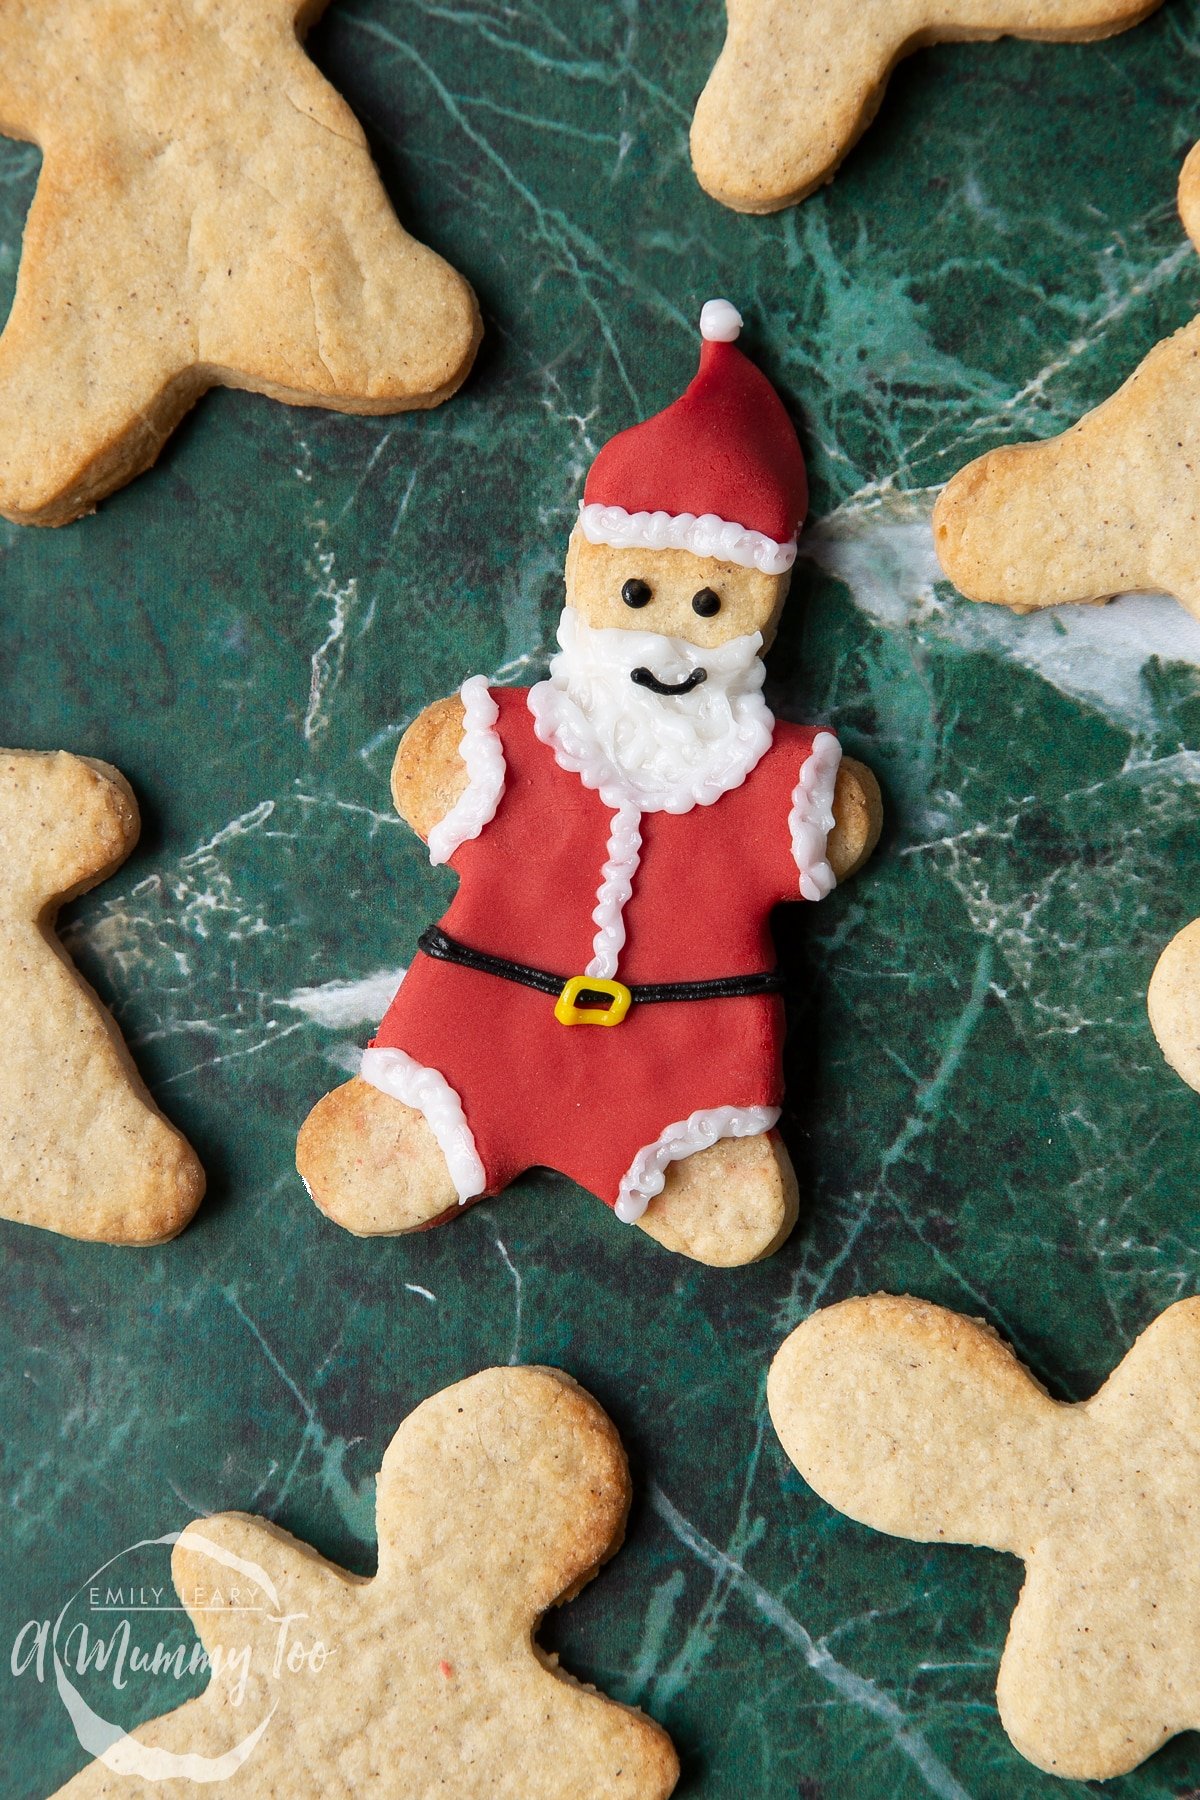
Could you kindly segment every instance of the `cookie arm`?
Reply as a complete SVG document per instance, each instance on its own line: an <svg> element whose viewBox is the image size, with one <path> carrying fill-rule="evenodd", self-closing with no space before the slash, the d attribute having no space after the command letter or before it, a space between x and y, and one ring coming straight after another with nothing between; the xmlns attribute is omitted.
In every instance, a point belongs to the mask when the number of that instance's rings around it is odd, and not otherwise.
<svg viewBox="0 0 1200 1800"><path fill-rule="evenodd" d="M1062 1441L1071 1409L1051 1401L1000 1339L983 1325L933 1305L903 1296L878 1295L841 1302L813 1315L784 1342L772 1365L767 1389L771 1418L784 1449L810 1486L833 1506L864 1525L908 1539L979 1544L1028 1556L1039 1525L1039 1499L1052 1487L1062 1462Z"/></svg>
<svg viewBox="0 0 1200 1800"><path fill-rule="evenodd" d="M59 906L99 883L119 867L135 846L140 826L137 805L129 785L118 771L103 762L62 752L0 751L0 841L8 852L0 885L0 910L53 916Z"/></svg>
<svg viewBox="0 0 1200 1800"><path fill-rule="evenodd" d="M838 769L833 806L835 824L827 841L827 859L839 884L855 874L869 858L878 843L883 821L882 798L878 782L870 768L856 760L843 757Z"/></svg>
<svg viewBox="0 0 1200 1800"><path fill-rule="evenodd" d="M1021 1756L1058 1778L1100 1782L1131 1771L1171 1736L1192 1726L1196 1713L1186 1684L1172 1678L1178 1663L1171 1649L1192 1632L1185 1608L1178 1608L1172 1590L1191 1585L1189 1573L1172 1567L1170 1538L1159 1539L1158 1567L1148 1571L1136 1541L1125 1559L1108 1536L1102 1512L1088 1513L1085 1500L1075 1533L1063 1532L1038 1548L1014 1611L997 1678L996 1695L1001 1722ZM1114 1569L1122 1562L1121 1576L1112 1587Z"/></svg>
<svg viewBox="0 0 1200 1800"><path fill-rule="evenodd" d="M700 185L720 203L743 212L765 214L801 200L826 181L872 118L891 68L903 52L906 24L880 25L876 11L866 8L823 19L812 5L775 10L760 0L728 0L728 31L725 45L697 104L690 135L691 158Z"/></svg>
<svg viewBox="0 0 1200 1800"><path fill-rule="evenodd" d="M391 775L391 791L396 811L422 840L427 840L433 827L448 815L468 787L468 771L461 754L466 709L459 695L454 695L429 705L406 730L398 747Z"/></svg>
<svg viewBox="0 0 1200 1800"><path fill-rule="evenodd" d="M257 1655L266 1650L268 1667L277 1647L280 1618L308 1611L316 1618L327 1617L347 1588L360 1585L360 1579L330 1563L310 1546L265 1519L252 1515L233 1512L207 1516L187 1526L175 1544L171 1560L172 1579L205 1646L255 1642Z"/></svg>
<svg viewBox="0 0 1200 1800"><path fill-rule="evenodd" d="M1039 442L1000 446L968 464L953 477L936 503L933 519L936 553L947 576L969 600L1009 606L1018 614L1065 603L1097 603L1120 593L1150 589L1169 593L1200 618L1200 578L1197 573L1193 524L1200 495L1196 474L1200 445L1200 318L1193 321L1156 345L1117 391L1063 434ZM1200 248L1200 144L1185 161L1179 184L1179 210L1192 242Z"/></svg>
<svg viewBox="0 0 1200 1800"><path fill-rule="evenodd" d="M230 1512L205 1518L188 1526L176 1542L171 1561L172 1579L206 1651L218 1661L207 1691L172 1711L135 1728L117 1769L94 1761L57 1792L52 1800L132 1800L150 1793L195 1791L198 1780L218 1792L227 1778L243 1794L247 1784L236 1776L247 1760L252 1771L263 1764L254 1760L257 1743L269 1730L287 1730L283 1717L268 1726L286 1685L313 1684L311 1672L291 1669L285 1656L297 1639L310 1646L318 1638L330 1656L346 1655L341 1635L347 1591L364 1584L266 1520Z"/></svg>
<svg viewBox="0 0 1200 1800"><path fill-rule="evenodd" d="M700 184L719 202L742 212L765 214L804 199L826 181L875 116L890 75L901 58L926 44L1014 35L1050 41L1081 41L1117 33L1152 13L1162 0L1054 0L1032 7L1017 0L990 0L959 8L960 21L946 18L955 7L839 6L807 0L783 8L764 0L729 0L726 43L698 103L691 130L691 159Z"/></svg>

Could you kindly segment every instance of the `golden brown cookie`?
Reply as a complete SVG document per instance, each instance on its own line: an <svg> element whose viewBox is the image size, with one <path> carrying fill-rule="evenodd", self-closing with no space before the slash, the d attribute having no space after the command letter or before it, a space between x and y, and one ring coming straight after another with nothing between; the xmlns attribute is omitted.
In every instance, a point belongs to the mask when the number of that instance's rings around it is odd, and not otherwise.
<svg viewBox="0 0 1200 1800"><path fill-rule="evenodd" d="M191 1218L204 1192L204 1173L185 1139L160 1115L139 1079L114 1021L76 971L53 933L59 907L114 872L132 851L140 829L136 801L120 773L102 763L62 753L0 752L0 1032L5 1046L0 1095L0 1216L77 1238L124 1244L160 1243L176 1235Z"/></svg>
<svg viewBox="0 0 1200 1800"><path fill-rule="evenodd" d="M801 200L829 179L875 115L896 62L920 47L941 42L1014 36L1055 41L1075 41L1106 37L1134 25L1155 11L1161 0L728 0L728 32L724 49L699 100L691 132L691 155L700 184L721 203L743 212L768 213Z"/></svg>
<svg viewBox="0 0 1200 1800"><path fill-rule="evenodd" d="M1124 591L1151 589L1171 593L1193 614L1200 617L1200 537L1195 526L1200 501L1200 317L1157 345L1116 393L1063 434L1043 442L997 448L963 468L946 487L934 512L936 550L947 575L966 597L1026 611L1061 603L1102 601ZM1179 210L1192 243L1200 246L1200 148L1195 146L1184 165L1179 184Z"/></svg>
<svg viewBox="0 0 1200 1800"><path fill-rule="evenodd" d="M617 1433L599 1405L568 1377L550 1368L488 1369L431 1397L406 1419L387 1450L377 1484L378 1573L370 1581L350 1575L265 1520L240 1514L216 1515L187 1528L174 1550L172 1574L206 1648L221 1664L204 1694L122 1739L108 1755L124 1773L96 1761L59 1791L63 1800L105 1800L153 1794L160 1800L192 1800L200 1780L243 1751L214 1790L235 1800L305 1800L369 1795L378 1800L665 1800L676 1784L679 1764L666 1733L647 1717L574 1680L532 1637L546 1609L574 1596L621 1545L630 1498L628 1466Z"/></svg>
<svg viewBox="0 0 1200 1800"><path fill-rule="evenodd" d="M28 220L12 313L0 339L0 512L16 522L59 525L76 518L151 464L184 412L214 384L245 388L293 404L375 414L434 406L454 392L470 368L480 334L479 313L468 283L398 225L354 115L305 55L296 36L321 13L325 0L11 0L0 13L0 118L4 132L39 143L45 160Z"/></svg>
<svg viewBox="0 0 1200 1800"><path fill-rule="evenodd" d="M1188 1085L1200 1092L1200 920L1196 920L1179 932L1163 952L1156 966L1148 989L1147 1003L1151 1027L1166 1060Z"/></svg>
<svg viewBox="0 0 1200 1800"><path fill-rule="evenodd" d="M997 1696L1001 1719L1017 1750L1045 1771L1080 1780L1104 1780L1132 1769L1177 1732L1200 1723L1200 1299L1181 1300L1154 1320L1094 1397L1077 1405L1053 1402L994 1332L980 1323L912 1298L879 1295L846 1301L814 1314L785 1341L772 1364L767 1391L771 1417L788 1456L819 1495L855 1520L900 1537L991 1546L1024 1559L1027 1574L999 1670Z"/></svg>

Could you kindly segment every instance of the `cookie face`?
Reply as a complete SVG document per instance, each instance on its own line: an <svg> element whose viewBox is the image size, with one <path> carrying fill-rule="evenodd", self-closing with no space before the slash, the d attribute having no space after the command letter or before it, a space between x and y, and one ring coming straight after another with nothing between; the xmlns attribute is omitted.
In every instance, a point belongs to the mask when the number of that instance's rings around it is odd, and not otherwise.
<svg viewBox="0 0 1200 1800"><path fill-rule="evenodd" d="M370 1794L380 1800L614 1800L666 1800L678 1778L678 1762L666 1733L642 1714L581 1685L536 1648L532 1635L546 1608L576 1593L620 1545L631 1494L627 1464L616 1430L596 1403L567 1376L547 1368L488 1369L432 1397L408 1417L392 1441L377 1480L378 1574L368 1582L348 1574L261 1518L219 1514L189 1527L176 1545L171 1572L182 1598L203 1597L195 1626L218 1671L203 1696L142 1727L95 1763L60 1790L61 1800L110 1800L153 1792L171 1800L196 1790L183 1774L185 1756L212 1770L265 1721L261 1735L216 1789L233 1800L326 1800L333 1794ZM279 1655L280 1621L290 1617L297 1658ZM240 1605L230 1605L233 1568Z"/></svg>
<svg viewBox="0 0 1200 1800"><path fill-rule="evenodd" d="M691 134L692 159L699 182L718 201L741 212L768 213L801 200L831 178L840 162L874 117L892 69L903 56L925 44L1006 36L1065 41L1105 37L1137 23L1155 10L1162 0L729 0L726 44L698 103Z"/></svg>
<svg viewBox="0 0 1200 1800"><path fill-rule="evenodd" d="M1193 614L1200 618L1200 549L1194 523L1200 500L1200 322L1199 318L1156 346L1115 394L1062 435L1044 442L998 448L969 464L946 486L934 512L936 553L949 579L970 599L1007 605L1020 612L1062 603L1102 601L1122 592L1150 589L1172 594ZM1193 244L1200 244L1200 145L1188 156L1179 183L1179 210Z"/></svg>
<svg viewBox="0 0 1200 1800"><path fill-rule="evenodd" d="M479 338L478 310L469 287L447 264L404 232L392 212L355 116L305 56L295 35L324 9L319 0L49 0L45 6L6 6L0 16L0 115L5 129L39 143L45 161L27 224L13 310L0 340L0 513L19 522L62 525L150 465L182 414L213 384L243 387L290 403L383 414L438 404L465 379Z"/></svg>
<svg viewBox="0 0 1200 1800"><path fill-rule="evenodd" d="M997 1695L1001 1719L1017 1750L1040 1767L1059 1776L1098 1781L1129 1771L1176 1733L1200 1722L1200 1300L1181 1300L1152 1323L1093 1399L1077 1404L1055 1403L987 1326L917 1300L878 1294L816 1312L784 1342L771 1368L767 1392L772 1420L788 1456L821 1498L863 1524L912 1540L986 1545L1023 1558L1027 1575L1000 1665Z"/></svg>
<svg viewBox="0 0 1200 1800"><path fill-rule="evenodd" d="M714 648L739 636L759 631L768 645L774 637L789 586L790 573L774 575L678 549L651 550L590 543L576 527L569 542L565 581L575 609L592 629L649 630Z"/></svg>
<svg viewBox="0 0 1200 1800"><path fill-rule="evenodd" d="M144 1090L112 1018L73 967L53 933L58 907L112 873L131 852L140 829L136 803L121 775L106 765L66 754L0 751L0 1033L5 1047L0 1078L0 1217L74 1237L120 1244L154 1244L173 1237L191 1218L204 1192L204 1172L183 1137L159 1113Z"/></svg>

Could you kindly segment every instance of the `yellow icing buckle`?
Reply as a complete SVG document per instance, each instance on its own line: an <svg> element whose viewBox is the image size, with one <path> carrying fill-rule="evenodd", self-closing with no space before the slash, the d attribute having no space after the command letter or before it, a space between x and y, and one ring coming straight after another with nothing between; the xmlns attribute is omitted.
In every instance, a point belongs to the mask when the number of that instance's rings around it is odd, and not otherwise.
<svg viewBox="0 0 1200 1800"><path fill-rule="evenodd" d="M565 983L556 1002L554 1013L556 1020L564 1025L589 1024L605 1026L616 1026L626 1017L632 998L630 989L620 982L581 975L569 978ZM577 1002L580 994L608 996L610 1003L607 1007L579 1006Z"/></svg>

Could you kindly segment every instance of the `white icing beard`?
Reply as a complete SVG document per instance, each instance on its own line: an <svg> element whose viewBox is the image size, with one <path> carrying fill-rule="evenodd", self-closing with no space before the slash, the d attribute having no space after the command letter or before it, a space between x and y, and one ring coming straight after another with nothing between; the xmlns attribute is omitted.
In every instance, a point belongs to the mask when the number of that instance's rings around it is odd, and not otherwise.
<svg viewBox="0 0 1200 1800"><path fill-rule="evenodd" d="M561 650L551 661L549 678L530 691L529 704L538 737L553 749L559 765L576 773L614 809L632 800L641 812L682 813L712 802L744 781L771 743L774 721L761 693L765 673L760 632L741 636L711 650L678 638L622 628L593 628L569 605L563 609L557 635ZM698 667L707 671L704 681L684 695L660 695L630 679L636 668L644 668L664 684L680 684Z"/></svg>

